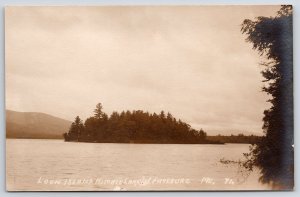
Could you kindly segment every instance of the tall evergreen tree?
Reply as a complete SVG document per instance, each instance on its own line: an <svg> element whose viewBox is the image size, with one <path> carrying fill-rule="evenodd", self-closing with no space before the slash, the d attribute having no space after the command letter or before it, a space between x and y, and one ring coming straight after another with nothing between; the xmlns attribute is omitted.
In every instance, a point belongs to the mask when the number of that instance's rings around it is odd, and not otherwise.
<svg viewBox="0 0 300 197"><path fill-rule="evenodd" d="M84 127L82 123L82 121L79 116L77 116L74 121L71 125L69 131L67 135L69 139L71 139L73 141L79 141L80 138L84 131Z"/></svg>
<svg viewBox="0 0 300 197"><path fill-rule="evenodd" d="M103 108L101 103L99 103L95 106L97 107L94 109L94 117L97 119L102 119L104 115L103 110L102 112Z"/></svg>

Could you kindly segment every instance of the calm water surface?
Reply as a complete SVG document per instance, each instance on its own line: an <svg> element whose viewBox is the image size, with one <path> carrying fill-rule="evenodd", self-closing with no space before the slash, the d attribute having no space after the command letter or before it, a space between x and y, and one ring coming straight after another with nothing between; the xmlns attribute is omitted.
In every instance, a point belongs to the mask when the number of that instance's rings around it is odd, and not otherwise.
<svg viewBox="0 0 300 197"><path fill-rule="evenodd" d="M66 190L81 190L85 191L90 190L237 190L241 189L246 190L253 190L271 189L266 185L260 184L258 180L260 174L256 171L252 172L249 176L235 164L226 165L219 162L222 158L234 160L238 160L243 158L242 153L249 151L249 145L243 144L207 145L143 144L128 144L84 143L65 142L60 140L7 139L6 144L6 174L7 190L42 190L47 191Z"/></svg>

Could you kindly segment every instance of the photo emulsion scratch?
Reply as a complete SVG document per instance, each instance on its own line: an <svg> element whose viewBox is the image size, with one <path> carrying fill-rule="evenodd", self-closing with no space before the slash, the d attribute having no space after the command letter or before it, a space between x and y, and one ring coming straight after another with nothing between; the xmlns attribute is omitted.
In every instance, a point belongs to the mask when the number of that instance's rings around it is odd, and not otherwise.
<svg viewBox="0 0 300 197"><path fill-rule="evenodd" d="M294 190L293 107L293 64L292 5L237 5L232 6L6 6L5 11L5 66L6 100L6 190L11 191L171 191L262 190Z"/></svg>

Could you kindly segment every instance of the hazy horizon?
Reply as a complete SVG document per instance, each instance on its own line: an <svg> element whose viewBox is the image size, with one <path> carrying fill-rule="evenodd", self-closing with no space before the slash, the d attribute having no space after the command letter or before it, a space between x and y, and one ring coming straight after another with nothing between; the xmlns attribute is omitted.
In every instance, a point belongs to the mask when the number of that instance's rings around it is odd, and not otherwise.
<svg viewBox="0 0 300 197"><path fill-rule="evenodd" d="M6 7L5 14L6 110L33 112L41 112L71 121L78 115L83 119L92 116L96 104L101 102L106 113L110 114L114 111L133 110L141 110L158 113L162 110L172 113L177 119L181 119L196 129L202 128L206 131L222 131L225 136L230 131L246 131L261 134L263 111L268 108L267 95L261 91L263 77L259 74L262 68L259 64L263 59L252 48L251 44L245 42L245 36L240 33L241 24L244 19L253 19L258 16L274 16L281 6L137 6L101 6L97 7L68 6L64 7Z"/></svg>

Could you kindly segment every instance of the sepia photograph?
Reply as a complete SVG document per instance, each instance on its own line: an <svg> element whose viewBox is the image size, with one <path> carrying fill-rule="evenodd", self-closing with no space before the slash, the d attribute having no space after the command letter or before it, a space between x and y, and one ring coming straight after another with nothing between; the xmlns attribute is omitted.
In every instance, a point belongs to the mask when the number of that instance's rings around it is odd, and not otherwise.
<svg viewBox="0 0 300 197"><path fill-rule="evenodd" d="M294 190L294 121L293 76L293 5L234 5L88 6L5 6L5 86L6 130L6 191L266 191Z"/></svg>

